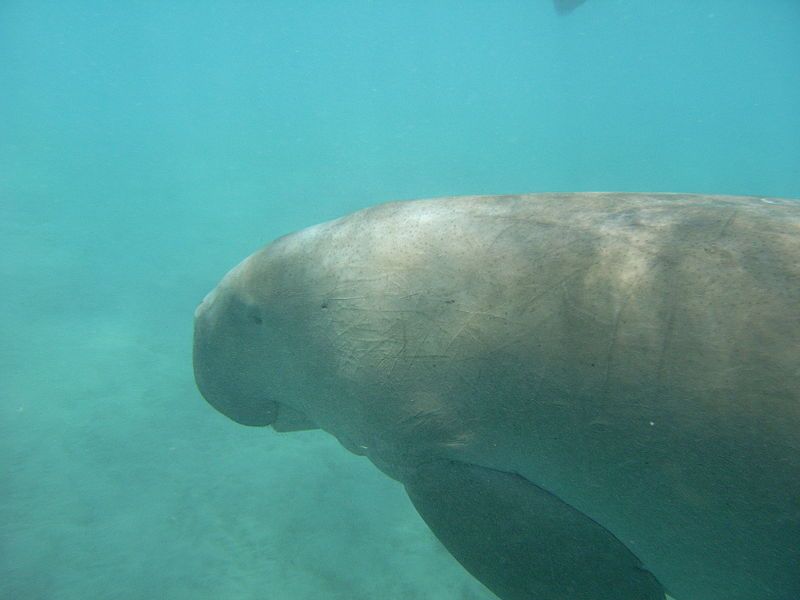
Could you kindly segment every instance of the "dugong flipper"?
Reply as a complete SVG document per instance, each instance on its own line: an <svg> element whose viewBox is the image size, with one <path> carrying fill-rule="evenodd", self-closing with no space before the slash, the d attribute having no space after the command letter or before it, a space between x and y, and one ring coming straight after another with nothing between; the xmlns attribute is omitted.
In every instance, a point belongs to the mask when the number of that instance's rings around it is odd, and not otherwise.
<svg viewBox="0 0 800 600"><path fill-rule="evenodd" d="M470 197L384 204L279 239L236 266L195 311L194 368L199 390L214 407L242 424L271 426L280 431L319 427L399 481L435 534L465 567L504 600L656 600L668 591L679 600L797 600L800 596L800 202L780 199L658 194L543 194L526 196Z"/></svg>
<svg viewBox="0 0 800 600"><path fill-rule="evenodd" d="M422 465L405 482L406 489L416 509L443 544L463 566L502 599L516 600L569 598L579 600L664 600L664 588L629 550L607 530L553 495L518 475L460 462L440 461Z"/></svg>

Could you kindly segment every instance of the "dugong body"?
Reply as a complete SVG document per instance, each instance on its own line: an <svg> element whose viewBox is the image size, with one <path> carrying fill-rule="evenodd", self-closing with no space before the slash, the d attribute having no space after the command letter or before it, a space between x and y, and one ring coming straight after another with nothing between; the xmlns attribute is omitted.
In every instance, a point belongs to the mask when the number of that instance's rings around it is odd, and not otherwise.
<svg viewBox="0 0 800 600"><path fill-rule="evenodd" d="M666 591L678 600L797 600L800 596L800 201L695 195L600 193L448 198L381 205L283 237L246 259L228 274L195 312L194 369L200 391L212 405L238 422L285 430L320 427L404 484L414 504L439 539L468 570L504 600L662 600Z"/></svg>

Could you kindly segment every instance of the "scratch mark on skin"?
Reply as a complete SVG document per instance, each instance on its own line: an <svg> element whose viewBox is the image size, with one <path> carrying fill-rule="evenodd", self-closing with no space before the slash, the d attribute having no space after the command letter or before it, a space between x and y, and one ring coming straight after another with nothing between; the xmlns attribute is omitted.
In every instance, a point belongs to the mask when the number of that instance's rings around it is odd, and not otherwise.
<svg viewBox="0 0 800 600"><path fill-rule="evenodd" d="M715 241L719 240L724 236L737 215L741 210L738 208L733 208L729 216L723 225L715 239Z"/></svg>
<svg viewBox="0 0 800 600"><path fill-rule="evenodd" d="M362 312L373 313L378 312L382 314L420 314L426 312L422 309L417 308L397 309L378 309L374 307L338 307L337 310L341 312Z"/></svg>
<svg viewBox="0 0 800 600"><path fill-rule="evenodd" d="M496 234L491 242L487 245L487 249L491 249L500 239L504 235L509 231L520 226L520 223L512 222L512 223L504 227Z"/></svg>
<svg viewBox="0 0 800 600"><path fill-rule="evenodd" d="M563 290L566 283L571 279L584 272L588 271L598 263L594 263L586 267L582 267L575 270L566 276L562 278L543 291L529 298L526 303L527 307L531 308L537 301L558 290L559 288Z"/></svg>
<svg viewBox="0 0 800 600"><path fill-rule="evenodd" d="M602 235L588 235L581 237L575 237L565 242L558 245L550 246L547 250L540 253L535 260L529 263L530 266L538 265L549 261L555 257L559 256L566 250L576 245L583 243L590 244L603 239ZM531 241L536 237L535 233L530 236Z"/></svg>
<svg viewBox="0 0 800 600"><path fill-rule="evenodd" d="M484 311L472 311L464 309L458 309L454 312L459 312L466 313L471 316L479 316L492 318L501 320L502 321L508 321L507 317Z"/></svg>
<svg viewBox="0 0 800 600"><path fill-rule="evenodd" d="M434 328L435 327L427 327L424 336L419 340L417 345L419 349L425 348L427 342ZM404 358L407 360L413 359L416 356L413 354L405 354Z"/></svg>
<svg viewBox="0 0 800 600"><path fill-rule="evenodd" d="M603 385L603 389L607 389L608 384L613 361L613 355L618 338L619 332L619 327L622 315L629 303L643 276L642 273L633 279L625 295L622 303L615 315L612 327L611 338L607 349L606 368Z"/></svg>
<svg viewBox="0 0 800 600"><path fill-rule="evenodd" d="M398 363L402 357L404 357L407 346L407 339L405 339L405 327L404 329L404 337L403 341L402 346L394 356L391 365L388 370L387 375L386 373L387 378L391 379L393 375Z"/></svg>
<svg viewBox="0 0 800 600"><path fill-rule="evenodd" d="M671 345L677 312L677 304L678 306L677 294L673 294L669 305L667 322L658 362L657 375L657 381L663 385L664 379L664 371L666 367L666 360L667 354Z"/></svg>
<svg viewBox="0 0 800 600"><path fill-rule="evenodd" d="M445 352L449 353L453 345L458 338L464 333L467 328L471 323L476 313L468 313L468 317L464 320L461 326L458 330L452 337L446 346ZM476 343L479 339L471 332L469 332L470 335ZM465 310L460 312L466 312Z"/></svg>
<svg viewBox="0 0 800 600"><path fill-rule="evenodd" d="M367 296L354 296L350 297L327 297L326 300L330 302L331 301L343 301L358 300L362 300L367 299Z"/></svg>
<svg viewBox="0 0 800 600"><path fill-rule="evenodd" d="M614 320L612 328L611 337L607 350L606 365L606 369L604 379L603 389L607 389L608 381L609 381L613 355L614 348L618 337L619 324L621 319L622 312L623 312L630 296L628 295L622 305L617 311Z"/></svg>

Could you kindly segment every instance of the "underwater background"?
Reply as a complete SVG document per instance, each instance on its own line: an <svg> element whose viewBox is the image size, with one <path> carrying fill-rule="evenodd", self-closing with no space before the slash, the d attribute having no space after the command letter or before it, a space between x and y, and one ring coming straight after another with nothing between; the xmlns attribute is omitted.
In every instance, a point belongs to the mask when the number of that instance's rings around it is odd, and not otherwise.
<svg viewBox="0 0 800 600"><path fill-rule="evenodd" d="M228 269L274 237L381 201L449 195L566 191L670 191L800 198L800 3L795 0L591 0L560 17L549 0L505 1L29 1L0 1L0 599L438 599L489 600L494 597L460 568L419 519L401 487L321 431L285 434L235 425L206 404L194 386L191 359L192 310Z"/></svg>

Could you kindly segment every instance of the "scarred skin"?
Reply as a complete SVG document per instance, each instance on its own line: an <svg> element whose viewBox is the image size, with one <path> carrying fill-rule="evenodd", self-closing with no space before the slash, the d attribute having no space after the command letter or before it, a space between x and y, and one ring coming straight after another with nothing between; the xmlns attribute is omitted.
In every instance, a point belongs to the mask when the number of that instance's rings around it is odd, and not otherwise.
<svg viewBox="0 0 800 600"><path fill-rule="evenodd" d="M212 405L238 422L277 428L320 427L400 481L407 481L421 465L443 459L521 475L599 523L635 554L677 600L797 600L800 596L800 202L780 199L690 195L601 193L451 198L384 204L280 238L234 268L196 310L195 359L197 386Z"/></svg>

